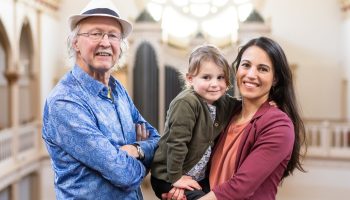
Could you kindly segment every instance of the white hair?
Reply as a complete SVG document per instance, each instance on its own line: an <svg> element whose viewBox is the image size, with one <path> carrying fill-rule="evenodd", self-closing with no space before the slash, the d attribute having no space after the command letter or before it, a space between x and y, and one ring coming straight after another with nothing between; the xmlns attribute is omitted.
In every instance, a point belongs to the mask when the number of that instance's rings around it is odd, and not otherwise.
<svg viewBox="0 0 350 200"><path fill-rule="evenodd" d="M67 38L67 46L69 58L73 58L75 62L76 56L76 50L75 50L73 45L77 38L78 34L80 30L80 24L78 24L69 34ZM127 42L126 42L124 37L123 36L120 42L120 52L119 59L121 59L121 58L124 54L128 48Z"/></svg>

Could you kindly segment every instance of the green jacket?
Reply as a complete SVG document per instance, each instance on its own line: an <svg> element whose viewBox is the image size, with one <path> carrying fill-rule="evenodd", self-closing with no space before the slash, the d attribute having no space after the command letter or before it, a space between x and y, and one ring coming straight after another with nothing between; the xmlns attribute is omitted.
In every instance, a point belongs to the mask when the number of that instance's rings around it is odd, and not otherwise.
<svg viewBox="0 0 350 200"><path fill-rule="evenodd" d="M211 118L207 105L192 89L187 89L178 94L170 104L167 114L164 133L158 143L159 147L156 151L151 168L151 173L153 177L172 183L176 182L183 175L191 169L202 157L209 145L213 147L215 139L223 130L229 122L231 118L232 110L237 101L228 95L225 95L215 102L216 110L216 118L214 124Z"/></svg>

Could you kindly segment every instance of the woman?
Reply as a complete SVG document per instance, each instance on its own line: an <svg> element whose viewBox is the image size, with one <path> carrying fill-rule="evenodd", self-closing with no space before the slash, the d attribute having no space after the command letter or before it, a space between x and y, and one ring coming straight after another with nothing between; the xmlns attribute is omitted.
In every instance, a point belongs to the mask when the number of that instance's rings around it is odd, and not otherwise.
<svg viewBox="0 0 350 200"><path fill-rule="evenodd" d="M292 74L285 55L280 46L270 38L261 37L250 41L241 48L236 59L233 64L236 70L237 85L242 97L242 104L235 109L230 123L218 141L212 157L210 172L210 183L212 191L205 195L201 200L222 199L233 199L274 200L277 192L277 187L282 180L293 172L295 168L304 171L301 165L301 148L305 141L305 129L298 110L293 85ZM269 105L269 101L275 102L278 106Z"/></svg>

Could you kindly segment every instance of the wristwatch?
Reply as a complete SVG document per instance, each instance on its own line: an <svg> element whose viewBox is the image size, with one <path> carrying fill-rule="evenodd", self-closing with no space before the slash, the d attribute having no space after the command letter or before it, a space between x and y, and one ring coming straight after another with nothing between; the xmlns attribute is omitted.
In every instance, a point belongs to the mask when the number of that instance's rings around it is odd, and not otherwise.
<svg viewBox="0 0 350 200"><path fill-rule="evenodd" d="M139 156L138 159L139 160L143 160L145 156L143 151L139 144L135 143L131 145L135 146L137 148L137 152Z"/></svg>

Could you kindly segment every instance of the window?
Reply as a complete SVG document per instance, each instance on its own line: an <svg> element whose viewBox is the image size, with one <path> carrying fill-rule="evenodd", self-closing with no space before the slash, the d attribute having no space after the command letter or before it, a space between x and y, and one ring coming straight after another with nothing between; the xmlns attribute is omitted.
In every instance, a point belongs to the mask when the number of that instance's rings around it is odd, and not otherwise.
<svg viewBox="0 0 350 200"><path fill-rule="evenodd" d="M147 5L148 10L155 20L161 21L163 33L163 40L174 44L178 46L187 46L191 40L199 34L203 35L207 41L214 43L218 45L223 45L236 42L237 38L237 33L239 22L245 20L253 8L251 0L150 0Z"/></svg>

